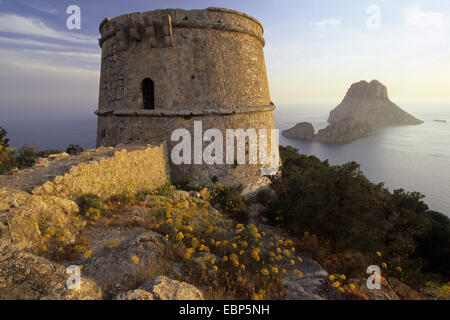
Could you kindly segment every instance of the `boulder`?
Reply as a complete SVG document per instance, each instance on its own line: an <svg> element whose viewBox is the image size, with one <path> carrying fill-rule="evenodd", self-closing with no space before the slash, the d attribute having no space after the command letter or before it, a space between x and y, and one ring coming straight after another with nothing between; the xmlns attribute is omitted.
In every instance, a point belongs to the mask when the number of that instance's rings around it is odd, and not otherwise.
<svg viewBox="0 0 450 320"><path fill-rule="evenodd" d="M155 300L152 294L146 291L139 289L135 289L137 290L134 290L122 293L115 297L115 300Z"/></svg>
<svg viewBox="0 0 450 320"><path fill-rule="evenodd" d="M203 296L202 292L195 287L187 283L174 280L168 278L164 276L161 276L154 279L143 284L140 289L150 292L156 300L203 300Z"/></svg>
<svg viewBox="0 0 450 320"><path fill-rule="evenodd" d="M34 251L43 241L43 234L47 228L51 228L62 231L65 235L65 241L72 243L75 239L75 235L79 226L74 220L75 216L79 209L75 202L57 197L51 196L43 196L31 195L22 191L7 189L0 189L0 239L16 245L19 250L26 250Z"/></svg>
<svg viewBox="0 0 450 320"><path fill-rule="evenodd" d="M118 230L106 229L100 226L99 227L91 228L83 234L91 245L90 249L91 255L87 258L81 255L78 260L69 262L68 264L83 265L83 275L93 280L100 285L109 287L110 293L114 295L127 290L133 289L136 282L148 280L148 274L152 273L153 268L157 268L158 257L161 251L161 244L163 240L163 236L157 233L141 228Z"/></svg>
<svg viewBox="0 0 450 320"><path fill-rule="evenodd" d="M66 283L70 276L67 272L65 267L59 264L54 263L44 258L20 250L14 245L8 244L4 241L0 241L0 300L7 299L22 299L29 300L43 299L50 300L95 300L102 299L102 290L91 280L81 277L81 285L79 290L69 290Z"/></svg>
<svg viewBox="0 0 450 320"><path fill-rule="evenodd" d="M300 278L289 270L282 278L282 284L286 294L286 300L326 300L321 291L324 285L326 284L328 275L327 271L323 269L319 263L307 257L303 256L303 262L300 268L304 275Z"/></svg>

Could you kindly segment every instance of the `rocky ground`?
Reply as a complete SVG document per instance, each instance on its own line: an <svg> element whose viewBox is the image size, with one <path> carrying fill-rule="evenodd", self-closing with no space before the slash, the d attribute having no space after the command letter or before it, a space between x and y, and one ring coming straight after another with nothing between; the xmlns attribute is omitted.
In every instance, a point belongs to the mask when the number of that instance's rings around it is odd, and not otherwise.
<svg viewBox="0 0 450 320"><path fill-rule="evenodd" d="M87 207L70 200L51 196L32 195L23 191L0 188L0 299L105 299L128 300L186 300L209 299L273 299L312 300L352 298L352 290L367 299L400 299L392 289L375 294L365 291L365 282L361 280L348 280L339 291L332 287L330 278L340 275L330 275L305 252L296 251L295 241L280 229L267 224L260 212L265 208L255 200L247 200L246 205L250 212L248 224L239 223L229 213L236 209L231 201L218 211L212 204L215 197L224 190L224 186L187 192L168 186L159 190L138 194L124 193L106 200L91 201ZM68 290L68 285L76 283L66 268L79 267L81 287Z"/></svg>
<svg viewBox="0 0 450 320"><path fill-rule="evenodd" d="M23 191L2 189L0 193L0 298L6 299L204 299L204 294L192 284L198 281L187 261L174 258L168 251L180 252L185 259L188 246L168 237L169 230L155 223L155 209L158 213L162 207L179 208L170 214L175 221L180 211L188 211L192 222L187 225L199 230L191 235L201 235L207 229L217 229L212 234L238 252L239 247L230 241L236 240L236 223L212 207L199 193L171 190L167 196L149 195L139 203L119 204L120 201L106 205L105 213L92 220L80 218L78 206L75 202L55 197L31 195ZM292 252L282 258L278 273L282 274L281 265L285 268L278 294L286 299L325 299L319 293L326 282L327 272L316 262L303 255ZM231 261L233 253L227 248L217 250L215 246L210 244L211 249L203 250L196 248L189 261L202 269L208 263L205 273L210 277L221 272L217 267L227 269L220 252L228 253ZM287 240L262 224L256 216L260 207L253 211L253 220L263 234L271 232L271 237L265 236L259 244L258 256L269 255L271 239L282 242ZM66 282L69 277L65 269L73 265L81 267L81 290L67 290ZM255 251L249 247L241 249L239 270L243 270L244 251ZM288 263L302 258L301 267ZM201 246L206 247L206 239L199 239ZM188 238L191 228L187 228L183 235ZM302 273L301 277L292 272L298 268ZM263 287L256 292L265 292ZM211 258L216 260L212 265Z"/></svg>

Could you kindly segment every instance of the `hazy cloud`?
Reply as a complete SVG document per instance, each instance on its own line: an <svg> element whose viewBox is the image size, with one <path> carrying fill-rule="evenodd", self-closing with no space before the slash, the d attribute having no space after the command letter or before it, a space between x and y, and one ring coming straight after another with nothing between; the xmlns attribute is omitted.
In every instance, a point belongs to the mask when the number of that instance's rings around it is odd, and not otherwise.
<svg viewBox="0 0 450 320"><path fill-rule="evenodd" d="M328 18L330 19L326 19L314 22L309 23L309 26L311 26L318 30L324 30L328 28L329 27L335 27L341 24L342 21L340 19L332 18Z"/></svg>
<svg viewBox="0 0 450 320"><path fill-rule="evenodd" d="M422 28L435 27L440 27L446 24L446 20L444 14L440 12L424 11L422 10L420 5L417 4L403 9L403 15L404 21L406 26L413 26Z"/></svg>
<svg viewBox="0 0 450 320"><path fill-rule="evenodd" d="M59 11L53 8L45 7L42 5L38 5L34 3L30 3L26 1L20 1L21 4L28 7L33 9L39 11L46 13L55 15L59 13ZM0 2L1 4L1 0Z"/></svg>
<svg viewBox="0 0 450 320"><path fill-rule="evenodd" d="M0 29L2 32L22 35L44 37L64 41L76 43L83 43L88 44L97 43L98 39L94 36L79 35L71 33L58 31L45 24L41 19L26 17L13 14L0 14Z"/></svg>

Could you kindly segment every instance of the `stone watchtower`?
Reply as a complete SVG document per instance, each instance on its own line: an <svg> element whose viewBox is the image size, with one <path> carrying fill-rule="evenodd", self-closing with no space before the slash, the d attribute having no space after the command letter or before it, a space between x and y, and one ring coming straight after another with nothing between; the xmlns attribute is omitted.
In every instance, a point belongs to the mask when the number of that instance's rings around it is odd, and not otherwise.
<svg viewBox="0 0 450 320"><path fill-rule="evenodd" d="M219 8L210 8L203 10L190 10L170 9L128 14L113 18L106 18L100 25L102 56L98 118L97 146L114 146L118 144L138 144L167 141L169 153L178 142L171 142L171 134L175 129L184 128L194 135L194 121L202 121L203 132L211 128L220 129L225 134L226 129L274 129L273 111L275 107L271 102L270 97L263 50L265 44L262 25L259 21L243 13ZM228 184L243 184L247 186L261 179L260 165L184 165L170 164L172 180L176 182L209 183L213 180ZM269 134L269 152L271 143Z"/></svg>

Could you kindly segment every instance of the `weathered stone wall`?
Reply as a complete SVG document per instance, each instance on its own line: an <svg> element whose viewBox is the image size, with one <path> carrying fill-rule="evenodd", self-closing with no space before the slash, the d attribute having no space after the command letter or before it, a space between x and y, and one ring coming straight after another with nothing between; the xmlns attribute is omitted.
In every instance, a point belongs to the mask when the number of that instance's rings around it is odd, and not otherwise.
<svg viewBox="0 0 450 320"><path fill-rule="evenodd" d="M105 198L118 194L126 190L136 192L145 188L156 189L169 181L169 173L165 144L153 146L132 146L112 148L101 148L84 152L78 156L59 155L51 160L43 159L34 167L13 175L0 175L0 188L15 189L30 192L36 195L50 195L73 200L83 193L93 193Z"/></svg>
<svg viewBox="0 0 450 320"><path fill-rule="evenodd" d="M194 121L201 121L203 131L213 128L223 131L223 151L225 156L227 150L225 141L226 129L232 128L245 130L250 129L268 129L268 139L267 156L270 156L271 147L270 130L275 128L273 117L272 108L264 111L231 115L220 115L194 116L187 119L183 117L152 117L127 115L119 116L105 116L99 118L99 128L106 128L111 134L106 136L103 143L107 145L114 145L118 143L127 144L140 144L150 140L167 139L169 153L178 142L171 141L170 133L179 128L187 129L191 134L192 162L194 158ZM207 185L211 184L213 176L217 178L218 182L228 185L237 185L241 184L245 186L256 182L262 178L260 164L256 165L209 165L205 164L201 165L175 165L169 159L172 181L176 183L187 182L191 184ZM210 142L203 142L204 149ZM237 141L235 141L235 150L236 152ZM248 149L248 140L246 145ZM224 164L226 159L224 155Z"/></svg>

